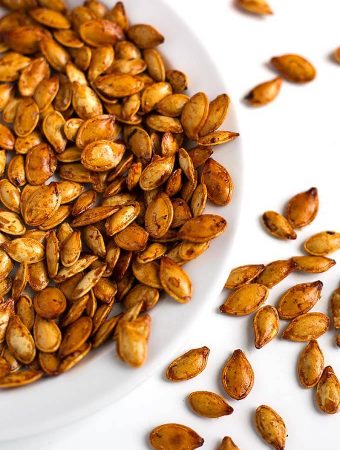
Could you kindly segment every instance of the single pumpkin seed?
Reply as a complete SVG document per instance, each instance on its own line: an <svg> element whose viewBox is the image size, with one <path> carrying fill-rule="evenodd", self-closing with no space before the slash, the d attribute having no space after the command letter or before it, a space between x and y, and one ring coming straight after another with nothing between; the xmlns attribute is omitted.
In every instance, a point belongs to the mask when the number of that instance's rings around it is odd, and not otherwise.
<svg viewBox="0 0 340 450"><path fill-rule="evenodd" d="M228 359L225 364L222 371L222 383L224 389L229 396L237 400L244 399L250 392L254 383L254 373L252 367L243 351L238 349L234 351L232 355Z"/></svg>
<svg viewBox="0 0 340 450"><path fill-rule="evenodd" d="M294 228L301 228L306 226L310 224L315 218L317 214L319 205L318 193L317 188L314 187L305 192L302 192L294 196L288 203L286 214L288 220L293 227Z"/></svg>
<svg viewBox="0 0 340 450"><path fill-rule="evenodd" d="M220 417L225 415L229 415L233 412L233 408L220 396L212 392L204 391L197 391L192 393L188 396L188 400L191 407L197 414L203 417L211 418L215 418Z"/></svg>
<svg viewBox="0 0 340 450"><path fill-rule="evenodd" d="M298 374L299 380L302 386L308 388L314 387L318 382L322 374L324 366L324 357L322 352L316 340L311 340L303 350L300 355L298 361Z"/></svg>
<svg viewBox="0 0 340 450"><path fill-rule="evenodd" d="M316 71L312 64L307 60L299 55L293 54L287 54L280 56L271 58L270 62L275 69L286 79L292 82L303 83L311 81L316 77Z"/></svg>
<svg viewBox="0 0 340 450"><path fill-rule="evenodd" d="M286 218L280 214L273 211L266 211L262 217L264 225L267 231L275 237L282 239L296 239L297 236L296 233Z"/></svg>
<svg viewBox="0 0 340 450"><path fill-rule="evenodd" d="M299 342L306 342L318 338L328 330L330 320L328 316L322 313L316 312L310 312L298 316L290 322L290 324L283 330L282 337L289 340Z"/></svg>
<svg viewBox="0 0 340 450"><path fill-rule="evenodd" d="M261 436L266 442L277 450L283 450L285 447L286 436L287 432L285 424L281 416L275 411L270 407L266 405L261 405L256 409L255 416L256 426L257 430Z"/></svg>
<svg viewBox="0 0 340 450"><path fill-rule="evenodd" d="M332 231L325 231L316 234L307 239L304 244L304 248L306 252L312 255L319 256L324 256L337 250L340 249L340 233Z"/></svg>
<svg viewBox="0 0 340 450"><path fill-rule="evenodd" d="M249 284L245 284L241 286L230 294L225 301L220 307L220 311L224 313L237 316L241 316L250 314L255 311L264 303L268 296L269 292L267 287L261 284L257 283L253 283Z"/></svg>
<svg viewBox="0 0 340 450"><path fill-rule="evenodd" d="M172 423L161 425L152 430L149 437L150 443L152 447L156 450L161 450L165 449L170 450L175 450L180 448L188 450L193 450L203 446L204 439L199 436L194 430L184 425Z"/></svg>
<svg viewBox="0 0 340 450"><path fill-rule="evenodd" d="M230 289L236 289L244 284L248 284L253 280L264 270L265 266L262 264L254 264L252 265L246 265L237 267L231 270L224 287Z"/></svg>
<svg viewBox="0 0 340 450"><path fill-rule="evenodd" d="M278 77L268 81L260 84L256 86L246 95L245 99L250 105L255 106L262 106L267 104L273 101L278 95L280 91L282 83L282 78ZM256 0L254 1L260 1Z"/></svg>
<svg viewBox="0 0 340 450"><path fill-rule="evenodd" d="M195 377L201 373L206 367L210 351L208 347L203 347L190 350L177 358L167 367L166 374L167 379L171 381L184 381Z"/></svg>
<svg viewBox="0 0 340 450"><path fill-rule="evenodd" d="M328 414L334 414L338 412L340 405L340 384L338 379L332 367L330 366L325 367L317 385L316 390L316 403L319 408L324 412Z"/></svg>
<svg viewBox="0 0 340 450"><path fill-rule="evenodd" d="M255 343L255 347L259 349L261 348L275 338L278 333L279 329L279 316L276 308L270 305L266 305L258 310L254 316L253 321L254 337Z"/></svg>
<svg viewBox="0 0 340 450"><path fill-rule="evenodd" d="M289 289L281 296L278 307L278 312L281 319L293 319L298 316L307 312L314 306L321 296L321 291L324 284L320 281L309 283L303 283L296 285Z"/></svg>

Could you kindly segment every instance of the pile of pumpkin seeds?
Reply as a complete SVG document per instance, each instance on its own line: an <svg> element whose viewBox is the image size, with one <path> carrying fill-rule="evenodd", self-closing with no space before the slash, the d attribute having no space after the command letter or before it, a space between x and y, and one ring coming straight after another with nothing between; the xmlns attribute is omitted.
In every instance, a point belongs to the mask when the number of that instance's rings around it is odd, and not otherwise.
<svg viewBox="0 0 340 450"><path fill-rule="evenodd" d="M190 302L193 292L191 280L182 266L208 249L210 241L223 233L228 225L223 217L204 213L207 201L223 206L232 200L233 184L229 172L212 157L214 146L233 140L239 133L218 130L228 111L229 97L223 93L210 102L205 93L199 92L192 96L187 95L188 78L183 72L167 67L157 47L165 41L163 35L151 25L143 24L130 25L122 2L118 2L110 9L98 0L89 0L69 11L62 0L1 0L0 4L11 10L0 19L0 108L3 122L0 126L0 245L0 388L21 387L44 376L61 374L80 362L90 351L110 339L116 342L118 357L135 368L146 361L151 323L149 311L157 304L162 290L179 303ZM112 307L120 303L120 312Z"/></svg>
<svg viewBox="0 0 340 450"><path fill-rule="evenodd" d="M337 262L326 255L340 249L340 232L325 231L308 238L304 245L307 254L284 260L276 260L266 265L262 264L245 265L232 269L224 286L231 291L220 308L220 312L233 316L243 316L253 314L254 346L259 349L271 342L278 335L280 319L290 321L282 333L282 338L295 342L306 343L297 361L297 372L300 385L305 388L315 388L315 404L323 413L334 414L340 411L340 383L331 365L325 367L324 356L317 339L331 328L331 318L320 312L310 312L321 298L323 284L320 280L294 285L281 295L277 307L270 305L263 306L269 295L270 290L294 271L320 274L332 268ZM289 202L284 216L272 211L265 213L263 218L265 226L272 235L281 239L291 239L294 229L299 229L311 223L317 215L319 204L318 192L315 187L294 196ZM241 400L247 397L254 385L254 371L245 353L240 349L236 349L224 364L220 377L224 391L232 399ZM203 445L204 439L192 429L180 424L163 424L150 432L150 444L157 450L195 449ZM273 449L284 450L287 432L285 423L281 416L268 405L260 405L255 412L255 422L258 433ZM198 375L206 368L210 352L208 347L192 349L175 359L166 370L166 379L176 382L188 380ZM196 391L188 395L189 407L198 415L208 418L216 418L232 414L234 410L223 397L216 393L207 391ZM340 287L333 292L330 301L330 307L333 317L333 325L336 330L340 330ZM219 446L219 450L239 450L230 436L226 436ZM339 331L335 342L340 346Z"/></svg>

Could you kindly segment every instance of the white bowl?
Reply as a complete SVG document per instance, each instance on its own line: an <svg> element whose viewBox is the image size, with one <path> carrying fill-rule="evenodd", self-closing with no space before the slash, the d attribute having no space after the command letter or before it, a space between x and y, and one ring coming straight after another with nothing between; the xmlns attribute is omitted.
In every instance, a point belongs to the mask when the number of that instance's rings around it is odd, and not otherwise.
<svg viewBox="0 0 340 450"><path fill-rule="evenodd" d="M225 145L216 147L214 158L225 166L231 174L235 185L235 192L232 204L225 207L215 207L209 204L206 210L224 216L228 222L228 231L212 243L208 251L196 260L189 263L186 267L193 281L194 293L192 301L184 305L167 298L162 299L152 313L152 326L148 360L142 369L131 369L117 359L114 346L110 343L91 353L85 360L69 372L61 376L43 379L32 385L14 390L1 391L0 421L1 425L0 441L18 438L38 433L64 425L92 413L125 395L154 373L160 367L164 368L179 347L182 339L197 317L205 311L214 308L215 299L222 289L226 276L226 266L235 232L240 204L242 162L240 140L236 140ZM211 99L221 92L228 92L218 72L218 68L200 42L202 36L193 35L181 18L161 0L124 0L131 23L150 23L160 30L167 40L160 48L172 68L182 70L189 75L189 90L190 94L203 90ZM233 106L232 105L223 129L239 131ZM69 0L70 6L76 6L81 2Z"/></svg>

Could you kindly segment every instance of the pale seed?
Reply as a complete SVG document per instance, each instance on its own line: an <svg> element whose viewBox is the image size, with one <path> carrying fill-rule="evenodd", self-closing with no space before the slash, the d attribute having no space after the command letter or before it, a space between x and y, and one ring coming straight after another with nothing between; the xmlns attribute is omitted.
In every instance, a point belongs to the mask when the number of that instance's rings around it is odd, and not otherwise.
<svg viewBox="0 0 340 450"><path fill-rule="evenodd" d="M312 255L319 256L323 256L333 252L340 249L340 233L332 231L325 231L314 235L307 239L304 244L304 248L306 252Z"/></svg>

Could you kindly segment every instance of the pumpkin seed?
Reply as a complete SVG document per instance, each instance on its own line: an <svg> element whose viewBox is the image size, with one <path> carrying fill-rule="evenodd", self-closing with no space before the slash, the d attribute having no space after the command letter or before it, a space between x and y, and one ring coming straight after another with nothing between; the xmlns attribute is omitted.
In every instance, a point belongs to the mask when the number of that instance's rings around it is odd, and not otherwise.
<svg viewBox="0 0 340 450"><path fill-rule="evenodd" d="M201 177L201 182L205 184L207 191L208 198L214 203L218 205L225 205L230 203L232 197L233 189L233 183L231 178L227 170L215 160L209 158L205 163L203 169Z"/></svg>
<svg viewBox="0 0 340 450"><path fill-rule="evenodd" d="M340 287L333 292L331 299L331 308L333 316L334 324L335 329L340 329Z"/></svg>
<svg viewBox="0 0 340 450"><path fill-rule="evenodd" d="M37 262L42 260L45 256L45 251L44 247L41 243L36 240L32 238L18 238L11 241L6 242L2 244L2 248L6 251L11 258L20 263L25 262L29 264Z"/></svg>
<svg viewBox="0 0 340 450"><path fill-rule="evenodd" d="M233 408L220 396L212 392L204 391L197 391L192 393L188 396L188 400L191 407L198 415L209 418L215 418L220 417L225 415L229 415L233 412Z"/></svg>
<svg viewBox="0 0 340 450"><path fill-rule="evenodd" d="M72 294L72 300L76 300L82 297L86 294L97 284L104 272L106 268L106 267L105 263L87 273L83 278L77 285L74 290Z"/></svg>
<svg viewBox="0 0 340 450"><path fill-rule="evenodd" d="M316 312L310 312L298 316L290 322L290 323L284 330L282 336L285 339L298 342L306 342L318 338L328 330L330 320L328 316L322 313Z"/></svg>
<svg viewBox="0 0 340 450"><path fill-rule="evenodd" d="M262 106L267 104L273 101L278 95L280 91L282 83L282 78L278 77L271 80L260 84L256 86L246 95L245 99L250 105L255 106Z"/></svg>
<svg viewBox="0 0 340 450"><path fill-rule="evenodd" d="M326 271L332 267L336 264L335 260L322 256L298 256L292 258L296 265L295 270L310 273L321 273Z"/></svg>
<svg viewBox="0 0 340 450"><path fill-rule="evenodd" d="M3 303L0 303L0 343L4 342L8 325L9 322L14 313L14 301L13 299L9 299Z"/></svg>
<svg viewBox="0 0 340 450"><path fill-rule="evenodd" d="M94 255L87 255L83 257L78 259L76 263L75 263L71 266L66 268L62 268L54 278L54 280L58 283L62 282L71 277L84 270L88 267L95 261L96 261L98 257Z"/></svg>
<svg viewBox="0 0 340 450"><path fill-rule="evenodd" d="M217 237L225 231L227 224L226 220L220 216L211 214L205 214L200 216L195 217L189 220L184 224L183 224L178 233L178 237L181 239L186 240L197 243L202 243Z"/></svg>
<svg viewBox="0 0 340 450"><path fill-rule="evenodd" d="M89 225L98 222L111 216L119 209L115 206L99 206L85 211L76 217L71 223L71 225L76 227Z"/></svg>
<svg viewBox="0 0 340 450"><path fill-rule="evenodd" d="M31 369L22 370L14 373L12 373L0 379L0 388L13 388L23 386L35 382L43 376L43 372Z"/></svg>
<svg viewBox="0 0 340 450"><path fill-rule="evenodd" d="M317 188L314 187L305 192L302 192L296 195L289 201L286 214L288 220L293 227L294 228L301 228L305 226L310 224L315 218L317 214L319 205L318 193Z"/></svg>
<svg viewBox="0 0 340 450"><path fill-rule="evenodd" d="M169 450L175 450L181 447L181 448L189 450L193 450L202 446L205 440L199 436L194 430L184 425L172 423L158 426L152 430L149 437L151 446L156 450L168 449Z"/></svg>
<svg viewBox="0 0 340 450"><path fill-rule="evenodd" d="M224 287L230 289L236 289L244 284L247 284L254 280L264 269L266 267L262 264L257 264L251 265L240 266L236 268L232 269L229 275Z"/></svg>
<svg viewBox="0 0 340 450"><path fill-rule="evenodd" d="M277 57L271 58L270 62L275 69L286 79L292 82L303 83L311 81L316 77L316 71L312 64L307 60L300 55L292 54L288 54Z"/></svg>
<svg viewBox="0 0 340 450"><path fill-rule="evenodd" d="M59 354L61 358L63 358L79 350L82 346L86 342L90 335L92 330L92 319L88 317L82 317L77 320L67 327L63 336L61 344L59 350Z"/></svg>
<svg viewBox="0 0 340 450"><path fill-rule="evenodd" d="M39 261L39 262L28 265L28 281L31 288L35 291L40 291L44 289L48 286L49 282L49 278L47 269L46 265L44 261Z"/></svg>
<svg viewBox="0 0 340 450"><path fill-rule="evenodd" d="M202 137L199 137L198 142L199 146L212 146L224 144L234 139L239 136L239 133L228 131L214 131Z"/></svg>
<svg viewBox="0 0 340 450"><path fill-rule="evenodd" d="M206 367L210 351L208 347L201 347L203 348L192 349L175 359L168 367L166 371L166 376L168 380L173 381L184 381L195 377L201 373Z"/></svg>
<svg viewBox="0 0 340 450"><path fill-rule="evenodd" d="M59 359L55 353L47 353L39 352L38 357L39 363L42 370L47 374L53 376L53 375L57 375L59 373L58 369L59 369L60 360Z"/></svg>
<svg viewBox="0 0 340 450"><path fill-rule="evenodd" d="M97 78L94 82L96 89L102 94L109 98L118 97L118 98L125 97L135 94L141 91L144 87L144 83L133 76L129 74L124 74L114 73L112 74L104 75Z"/></svg>
<svg viewBox="0 0 340 450"><path fill-rule="evenodd" d="M57 76L53 76L53 77L41 80L37 86L34 92L33 97L34 100L38 106L40 112L46 111L56 96L58 92L59 88L59 79Z"/></svg>
<svg viewBox="0 0 340 450"><path fill-rule="evenodd" d="M34 326L33 330L35 343L37 348L41 351L47 353L52 353L58 350L61 342L62 337L61 332L57 324L52 320L43 319L37 316L35 320Z"/></svg>
<svg viewBox="0 0 340 450"><path fill-rule="evenodd" d="M296 239L297 235L288 221L285 217L280 214L273 211L267 211L262 216L264 225L267 231L275 237L282 239Z"/></svg>
<svg viewBox="0 0 340 450"><path fill-rule="evenodd" d="M41 318L48 319L56 319L65 311L66 307L66 299L62 291L55 287L47 287L35 295L33 299L33 305L36 312Z"/></svg>
<svg viewBox="0 0 340 450"><path fill-rule="evenodd" d="M340 249L340 233L332 231L325 231L316 234L307 239L304 244L304 248L306 252L312 255L319 256L323 256L333 252Z"/></svg>
<svg viewBox="0 0 340 450"><path fill-rule="evenodd" d="M261 405L256 409L255 416L256 426L257 430L261 436L268 444L272 446L278 450L283 450L285 447L286 436L287 432L285 424L281 416L270 407L266 405Z"/></svg>
<svg viewBox="0 0 340 450"><path fill-rule="evenodd" d="M273 287L280 282L289 275L292 271L296 269L296 262L292 259L287 260L279 260L272 262L265 266L261 273L257 276L255 280L256 282L264 285L269 288Z"/></svg>
<svg viewBox="0 0 340 450"><path fill-rule="evenodd" d="M28 280L28 264L25 262L19 265L17 272L13 280L12 289L12 297L16 300L17 300L25 288Z"/></svg>
<svg viewBox="0 0 340 450"><path fill-rule="evenodd" d="M200 92L191 97L190 99L185 105L182 112L181 117L181 122L184 130L187 136L192 140L196 140L207 119L209 110L209 102L208 98L204 92Z"/></svg>
<svg viewBox="0 0 340 450"><path fill-rule="evenodd" d="M113 143L107 140L100 140L88 144L84 149L81 156L81 161L84 166L88 169L96 172L100 172L109 170L117 166L121 159L123 155L125 148L122 144Z"/></svg>
<svg viewBox="0 0 340 450"><path fill-rule="evenodd" d="M16 312L18 316L27 329L31 331L33 327L35 318L35 312L33 308L33 304L31 298L25 295L21 296L20 296L16 303Z"/></svg>
<svg viewBox="0 0 340 450"><path fill-rule="evenodd" d="M161 283L166 293L180 303L186 303L191 300L192 294L192 284L190 279L186 272L177 264L170 258L163 256L160 263L160 272L159 274Z"/></svg>
<svg viewBox="0 0 340 450"><path fill-rule="evenodd" d="M316 403L319 408L324 412L329 414L333 414L338 412L340 404L340 384L338 379L331 366L325 367L317 385L316 390Z"/></svg>
<svg viewBox="0 0 340 450"><path fill-rule="evenodd" d="M102 115L103 109L100 101L98 97L94 91L88 86L75 81L72 84L73 95L72 100L72 104L74 109L80 118L86 120L98 115Z"/></svg>
<svg viewBox="0 0 340 450"><path fill-rule="evenodd" d="M228 112L229 104L230 104L230 100L227 94L222 94L218 96L211 102L210 101L208 115L206 120L199 134L200 136L204 136L218 129L222 124Z"/></svg>
<svg viewBox="0 0 340 450"><path fill-rule="evenodd" d="M223 438L223 439L220 446L219 446L218 450L239 450L239 446L238 448L236 445L231 438L232 437L227 436Z"/></svg>
<svg viewBox="0 0 340 450"><path fill-rule="evenodd" d="M43 224L55 214L60 205L61 201L61 197L57 183L52 183L49 185L45 185L38 187L32 195L26 201L23 213L25 220L28 225L34 226L38 226Z"/></svg>
<svg viewBox="0 0 340 450"><path fill-rule="evenodd" d="M148 330L145 332L139 326L138 319L131 321L120 321L118 327L117 352L119 356L123 361L128 363L131 367L139 367L144 364L147 357L147 352ZM149 322L148 328L151 326ZM148 315L143 317L149 317Z"/></svg>
<svg viewBox="0 0 340 450"><path fill-rule="evenodd" d="M35 356L36 352L34 341L29 331L17 315L13 315L10 320L7 327L6 334L6 342L9 349L13 356L21 362L25 364L28 364L32 362Z"/></svg>
<svg viewBox="0 0 340 450"><path fill-rule="evenodd" d="M150 25L140 24L136 24L138 25L131 26L127 31L128 36L131 41L136 44L136 46L142 49L146 49L156 47L164 42L164 38L155 28Z"/></svg>
<svg viewBox="0 0 340 450"><path fill-rule="evenodd" d="M70 56L66 49L60 45L53 39L44 35L40 41L40 49L43 55L51 66L56 70L60 72L64 72L67 64L70 60Z"/></svg>
<svg viewBox="0 0 340 450"><path fill-rule="evenodd" d="M323 285L322 281L317 281L312 283L304 283L296 285L289 289L281 296L278 307L278 312L281 319L293 319L299 315L303 314L309 311L314 306L321 296L321 292Z"/></svg>
<svg viewBox="0 0 340 450"><path fill-rule="evenodd" d="M230 294L225 301L220 307L220 312L232 315L241 316L250 314L258 309L265 301L268 296L269 292L268 288L262 284L254 283L249 284L245 284L241 286Z"/></svg>
<svg viewBox="0 0 340 450"><path fill-rule="evenodd" d="M30 14L33 18L35 20L39 23L46 26L51 28L62 29L67 29L71 27L69 20L61 13L52 9L44 8L36 8L31 10L30 9Z"/></svg>
<svg viewBox="0 0 340 450"><path fill-rule="evenodd" d="M278 333L279 329L279 316L276 308L270 305L266 305L258 310L254 316L253 321L253 325L255 341L255 347L259 349L261 348L275 338Z"/></svg>
<svg viewBox="0 0 340 450"><path fill-rule="evenodd" d="M298 362L298 372L299 380L302 386L308 388L314 387L318 382L322 374L324 366L324 357L322 352L316 340L311 340L307 345L300 354Z"/></svg>
<svg viewBox="0 0 340 450"><path fill-rule="evenodd" d="M49 145L45 143L41 143L28 150L26 157L25 164L25 168L27 180L29 183L35 186L44 184L53 174L55 172L57 165L57 161L55 155L53 151Z"/></svg>
<svg viewBox="0 0 340 450"><path fill-rule="evenodd" d="M250 392L254 383L254 372L246 356L242 350L235 350L225 364L222 371L222 383L224 389L229 396L237 400L240 400L246 397Z"/></svg>

